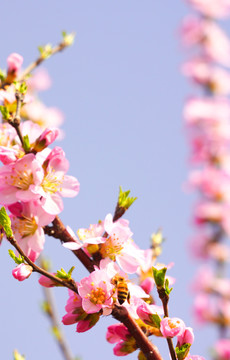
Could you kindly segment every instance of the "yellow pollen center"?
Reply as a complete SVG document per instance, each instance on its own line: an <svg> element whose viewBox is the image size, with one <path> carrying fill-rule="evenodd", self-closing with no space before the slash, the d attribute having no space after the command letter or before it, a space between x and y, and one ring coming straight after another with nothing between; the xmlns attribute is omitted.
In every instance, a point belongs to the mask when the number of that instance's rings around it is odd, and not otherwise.
<svg viewBox="0 0 230 360"><path fill-rule="evenodd" d="M13 218L17 221L14 222L13 229L16 231L18 231L22 238L33 235L36 231L38 227L38 226L34 217L33 218L29 218L29 217L24 216L21 218Z"/></svg>
<svg viewBox="0 0 230 360"><path fill-rule="evenodd" d="M115 261L116 256L120 254L123 249L123 243L119 241L119 238L111 237L107 238L106 242L102 244L101 249L101 253L103 257L104 258L108 257L112 260Z"/></svg>
<svg viewBox="0 0 230 360"><path fill-rule="evenodd" d="M53 169L51 169L45 176L41 185L43 189L45 192L54 193L62 191L61 185L64 179L64 176L60 178L55 175L55 170Z"/></svg>
<svg viewBox="0 0 230 360"><path fill-rule="evenodd" d="M21 171L19 171L14 168L13 167L13 171L10 176L5 176L5 182L9 185L14 186L20 190L28 190L30 185L33 184L33 174L26 168L26 164L24 165L25 169Z"/></svg>
<svg viewBox="0 0 230 360"><path fill-rule="evenodd" d="M178 326L176 325L177 323L179 326L180 322L178 321L177 320L176 324L174 322L170 320L168 320L168 324L171 329L175 328Z"/></svg>
<svg viewBox="0 0 230 360"><path fill-rule="evenodd" d="M100 305L104 303L106 299L105 292L102 288L97 287L97 288L91 290L91 292L88 297L89 297L90 301L94 304L98 304Z"/></svg>

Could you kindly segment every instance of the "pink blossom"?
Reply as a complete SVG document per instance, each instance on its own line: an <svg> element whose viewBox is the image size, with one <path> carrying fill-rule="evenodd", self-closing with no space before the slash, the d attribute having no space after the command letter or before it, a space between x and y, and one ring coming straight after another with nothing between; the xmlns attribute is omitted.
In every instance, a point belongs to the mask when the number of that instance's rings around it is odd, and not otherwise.
<svg viewBox="0 0 230 360"><path fill-rule="evenodd" d="M14 235L20 246L27 256L31 258L34 261L40 254L44 247L45 237L44 233L43 226L47 225L52 222L55 216L49 214L45 212L41 206L41 203L38 199L37 201L32 201L25 203L21 203L17 202L9 206L9 209L12 213L11 217L12 227Z"/></svg>
<svg viewBox="0 0 230 360"><path fill-rule="evenodd" d="M136 349L136 345L133 343L130 344L125 342L118 342L120 343L116 344L113 350L114 355L119 356L124 356L129 354L135 351Z"/></svg>
<svg viewBox="0 0 230 360"><path fill-rule="evenodd" d="M172 338L172 337L180 335L184 332L185 328L185 324L184 324L183 320L182 320L178 318L172 318L166 317L161 321L160 325L160 329L163 336L166 337Z"/></svg>
<svg viewBox="0 0 230 360"><path fill-rule="evenodd" d="M66 171L68 170L69 164L62 149L57 147L55 147L49 154L41 166L40 163L34 154L26 154L23 158L16 161L15 163L3 166L0 170L0 202L3 204L11 204L19 200L26 202L37 199L41 199L43 209L49 214L54 215L60 213L63 209L63 203L61 197L72 197L78 194L79 190L79 183L77 179L71 176L65 175Z"/></svg>
<svg viewBox="0 0 230 360"><path fill-rule="evenodd" d="M225 338L218 340L216 344L215 345L214 349L216 357L217 358L223 360L230 360L230 339L223 339Z"/></svg>
<svg viewBox="0 0 230 360"><path fill-rule="evenodd" d="M98 313L87 314L83 309L82 306L82 300L81 296L70 290L69 291L69 297L65 309L67 313L62 319L63 324L66 325L70 325L76 323L77 323L77 326L76 331L79 332L83 332L87 331L93 327L96 324L100 317L100 314Z"/></svg>
<svg viewBox="0 0 230 360"><path fill-rule="evenodd" d="M89 314L96 313L105 308L111 308L112 312L112 307L113 301L112 297L113 293L113 286L111 283L110 279L107 274L106 269L101 270L96 270L87 277L83 278L80 282L78 288L79 293L82 298L82 306L85 312Z"/></svg>
<svg viewBox="0 0 230 360"><path fill-rule="evenodd" d="M216 66L211 65L207 59L203 58L196 58L186 63L185 63L182 69L184 74L192 79L196 84L205 86L209 90L215 94L220 95L228 95L230 92L230 76L229 72L223 69Z"/></svg>
<svg viewBox="0 0 230 360"><path fill-rule="evenodd" d="M113 344L117 343L113 350L115 356L124 356L136 350L136 344L133 340L127 328L122 324L116 324L108 327L106 337L107 341Z"/></svg>
<svg viewBox="0 0 230 360"><path fill-rule="evenodd" d="M177 336L177 346L180 347L185 344L193 344L194 339L194 335L193 330L191 327L186 327L183 333Z"/></svg>
<svg viewBox="0 0 230 360"><path fill-rule="evenodd" d="M66 228L67 231L71 236L74 241L68 242L61 244L66 248L72 250L77 250L83 246L83 244L79 241L74 232L68 225Z"/></svg>
<svg viewBox="0 0 230 360"><path fill-rule="evenodd" d="M21 158L26 154L22 146L19 138L16 133L15 129L11 125L10 129L8 124L3 124L0 130L0 162L1 160L5 166ZM42 128L38 125L30 121L26 121L21 123L20 127L22 136L28 135L30 144L33 149L35 140L40 137L42 132ZM47 150L50 152L51 150L46 149L40 153L36 156L37 160L41 163L45 160L45 157L49 154L46 154Z"/></svg>
<svg viewBox="0 0 230 360"><path fill-rule="evenodd" d="M230 15L230 1L228 0L187 0L188 3L193 6L195 10L199 11L204 15L211 18L224 18Z"/></svg>
<svg viewBox="0 0 230 360"><path fill-rule="evenodd" d="M96 313L97 314L93 313L95 314L88 314L86 318L82 320L79 320L77 324L76 331L79 333L85 332L89 330L98 322L100 315Z"/></svg>
<svg viewBox="0 0 230 360"><path fill-rule="evenodd" d="M37 100L27 104L23 107L23 111L24 117L25 117L33 121L33 122L38 124L44 129L48 127L60 127L64 120L64 114L58 109L54 107L47 107L42 103Z"/></svg>
<svg viewBox="0 0 230 360"><path fill-rule="evenodd" d="M65 175L69 167L69 163L65 156L64 151L59 147L55 147L50 153L43 164L44 174L41 185L38 190L39 195L43 197L43 208L47 213L52 214L56 214L60 213L63 209L63 205L61 197L73 197L77 195L79 191L80 185L77 179L73 176Z"/></svg>
<svg viewBox="0 0 230 360"><path fill-rule="evenodd" d="M153 277L148 277L146 278L142 281L140 285L144 291L148 294L150 294L150 293L153 289L155 285L155 281L154 281Z"/></svg>
<svg viewBox="0 0 230 360"><path fill-rule="evenodd" d="M28 278L31 274L33 270L33 269L30 265L22 263L17 266L17 267L13 269L12 274L16 280L17 279L18 281L22 281Z"/></svg>
<svg viewBox="0 0 230 360"><path fill-rule="evenodd" d="M81 228L77 231L77 234L79 238L85 245L90 244L98 244L103 243L105 242L105 238L102 237L102 236L105 231L104 226L104 222L102 221L100 221L96 224L90 224L89 229Z"/></svg>
<svg viewBox="0 0 230 360"><path fill-rule="evenodd" d="M209 59L217 62L225 66L230 66L230 42L227 35L221 29L217 24L211 21L193 16L188 16L184 21L182 27L182 39L184 44L188 46L200 45L203 53L202 55L207 57Z"/></svg>
<svg viewBox="0 0 230 360"><path fill-rule="evenodd" d="M42 91L46 90L51 87L51 82L52 82L48 72L45 68L40 68L36 70L28 80L27 83L29 90L30 91L34 92L35 91Z"/></svg>
<svg viewBox="0 0 230 360"><path fill-rule="evenodd" d="M60 286L53 280L52 280L44 275L41 275L38 281L41 286L49 288L56 286ZM50 273L55 276L56 274L54 273Z"/></svg>
<svg viewBox="0 0 230 360"><path fill-rule="evenodd" d="M142 260L143 256L143 251L138 248L130 238L133 235L128 225L128 221L123 219L113 222L111 214L108 214L105 219L104 224L104 228L108 236L105 240L101 247L101 251L103 258L109 257L110 259L114 261L116 260L119 265L121 269L127 273L132 273L136 272Z"/></svg>
<svg viewBox="0 0 230 360"><path fill-rule="evenodd" d="M198 188L205 196L217 201L222 200L230 200L230 174L221 169L219 169L212 167L207 167L201 170L196 170L191 173L189 179L189 184L194 188Z"/></svg>
<svg viewBox="0 0 230 360"><path fill-rule="evenodd" d="M230 111L230 103L228 99L222 98L194 98L196 97L188 99L186 103L184 110L184 118L188 125L195 126L199 126L199 132L202 129L206 130L207 127L218 127L221 125L226 127L229 123Z"/></svg>
<svg viewBox="0 0 230 360"><path fill-rule="evenodd" d="M216 305L208 295L202 293L195 297L195 300L193 306L193 311L195 318L195 319L199 324L203 324L211 319L214 319L216 316L216 312L217 310Z"/></svg>
<svg viewBox="0 0 230 360"><path fill-rule="evenodd" d="M22 158L18 160L12 164L3 166L0 170L0 202L3 204L11 204L17 201L17 200L26 201L37 199L40 197L40 194L36 192L37 187L40 185L44 175L44 172L41 165L36 159L35 154L27 154Z"/></svg>
<svg viewBox="0 0 230 360"><path fill-rule="evenodd" d="M13 73L11 72L17 73L20 69L22 65L23 61L23 57L20 55L16 53L12 53L12 54L8 56L7 61L8 68L8 72Z"/></svg>
<svg viewBox="0 0 230 360"><path fill-rule="evenodd" d="M111 325L107 328L106 339L109 343L116 343L122 340L128 340L130 336L130 334L128 330L123 324L120 323L118 324Z"/></svg>

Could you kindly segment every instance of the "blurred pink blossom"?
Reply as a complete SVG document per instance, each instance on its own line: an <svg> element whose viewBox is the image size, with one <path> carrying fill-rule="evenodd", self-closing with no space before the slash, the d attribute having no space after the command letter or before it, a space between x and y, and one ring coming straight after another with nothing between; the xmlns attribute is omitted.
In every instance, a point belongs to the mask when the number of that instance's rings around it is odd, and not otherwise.
<svg viewBox="0 0 230 360"><path fill-rule="evenodd" d="M229 16L230 14L230 1L228 0L187 0L188 3L196 10L200 12L204 15L211 18L224 18Z"/></svg>
<svg viewBox="0 0 230 360"><path fill-rule="evenodd" d="M230 66L230 41L228 37L222 29L215 23L207 19L202 19L198 17L194 16L189 16L184 19L181 30L182 38L184 45L189 46L199 45L202 52L202 56L206 56L210 60L217 62L225 66Z"/></svg>

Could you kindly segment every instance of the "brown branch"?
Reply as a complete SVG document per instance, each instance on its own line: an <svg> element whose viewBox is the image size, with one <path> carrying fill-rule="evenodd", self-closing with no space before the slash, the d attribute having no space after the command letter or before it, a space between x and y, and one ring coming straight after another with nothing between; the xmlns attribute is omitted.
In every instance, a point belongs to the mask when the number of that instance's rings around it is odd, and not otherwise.
<svg viewBox="0 0 230 360"><path fill-rule="evenodd" d="M52 227L46 226L44 228L44 233L48 235L58 239L65 243L69 242L73 242L75 241L73 238L66 229L64 225L58 216L56 216L52 223L53 225ZM90 273L94 271L94 263L84 251L83 249L80 249L76 250L72 250L72 251Z"/></svg>
<svg viewBox="0 0 230 360"><path fill-rule="evenodd" d="M112 313L113 317L125 325L128 329L131 335L135 338L137 345L141 350L145 356L147 360L163 360L159 352L157 347L149 341L148 337L147 337L129 314L126 308L119 306L115 306ZM64 225L58 216L56 216L52 223L53 225L52 227L46 226L44 228L45 233L50 236L52 236L59 239L63 242L74 242L73 237L69 234ZM95 262L91 259L88 256L82 249L72 251L78 258L82 263L88 270L90 272L95 271L94 266ZM117 206L115 212L113 219L115 221L119 219L125 212L124 209Z"/></svg>
<svg viewBox="0 0 230 360"><path fill-rule="evenodd" d="M11 244L25 260L33 269L33 271L40 273L40 274L45 276L52 280L53 282L65 287L66 287L73 291L77 293L77 287L74 281L66 281L59 278L55 276L47 271L43 269L37 265L26 256L26 255L20 247L17 242L13 237L7 237L8 240Z"/></svg>
<svg viewBox="0 0 230 360"><path fill-rule="evenodd" d="M20 126L21 119L20 114L22 104L24 99L24 95L17 91L16 90L15 96L17 103L15 115L13 119L9 119L8 122L16 131L19 138L21 142L23 149L24 147L24 142L23 137L21 133Z"/></svg>
<svg viewBox="0 0 230 360"><path fill-rule="evenodd" d="M49 57L52 56L57 53L62 51L71 44L69 44L69 43L64 40L51 49L50 48L49 56L45 56L41 54L38 58L27 67L23 72L18 79L18 81L23 81L26 77L29 74L44 61Z"/></svg>
<svg viewBox="0 0 230 360"><path fill-rule="evenodd" d="M147 360L163 360L156 346L150 342L148 338L143 332L132 317L130 315L125 307L121 306L116 306L113 310L112 315L115 319L119 321L125 325L129 331L131 335L135 339L138 346L140 348Z"/></svg>

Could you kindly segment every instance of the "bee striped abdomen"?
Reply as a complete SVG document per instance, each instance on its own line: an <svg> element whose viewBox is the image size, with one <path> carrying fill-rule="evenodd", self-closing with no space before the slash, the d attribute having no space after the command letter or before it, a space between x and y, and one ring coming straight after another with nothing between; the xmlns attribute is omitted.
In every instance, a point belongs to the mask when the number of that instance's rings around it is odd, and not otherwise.
<svg viewBox="0 0 230 360"><path fill-rule="evenodd" d="M120 305L122 305L128 297L128 293L129 293L127 284L124 282L120 282L122 283L118 283L117 288L117 293L118 303L119 301Z"/></svg>

